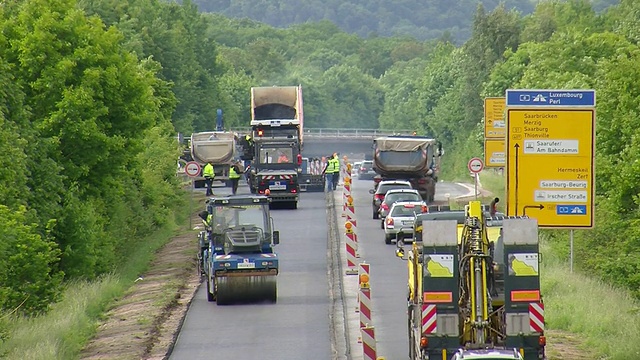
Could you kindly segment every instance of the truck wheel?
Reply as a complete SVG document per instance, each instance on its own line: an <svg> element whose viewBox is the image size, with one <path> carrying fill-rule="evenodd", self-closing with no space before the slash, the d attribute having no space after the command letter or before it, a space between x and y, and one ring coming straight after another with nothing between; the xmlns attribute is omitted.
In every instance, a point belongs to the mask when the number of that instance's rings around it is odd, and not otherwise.
<svg viewBox="0 0 640 360"><path fill-rule="evenodd" d="M298 205L298 202L296 201L292 201L294 202L291 202L289 207L291 208L289 209L295 209L293 210L297 209Z"/></svg>
<svg viewBox="0 0 640 360"><path fill-rule="evenodd" d="M377 211L373 210L373 219L379 219L379 215Z"/></svg>
<svg viewBox="0 0 640 360"><path fill-rule="evenodd" d="M207 300L210 302L216 301L215 300L214 294L211 292L211 288L209 279L207 277L206 281L207 285Z"/></svg>

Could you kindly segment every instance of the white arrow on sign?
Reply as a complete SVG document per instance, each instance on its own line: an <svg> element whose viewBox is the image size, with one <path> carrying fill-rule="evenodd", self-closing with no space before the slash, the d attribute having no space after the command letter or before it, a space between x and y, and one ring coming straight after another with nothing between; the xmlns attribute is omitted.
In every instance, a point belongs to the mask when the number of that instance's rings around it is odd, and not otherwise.
<svg viewBox="0 0 640 360"><path fill-rule="evenodd" d="M195 177L199 175L200 173L201 168L199 164L197 162L191 161L186 164L185 169L185 173L190 177Z"/></svg>
<svg viewBox="0 0 640 360"><path fill-rule="evenodd" d="M476 174L482 171L484 166L482 159L478 158L471 158L468 163L468 167L469 171L475 174Z"/></svg>

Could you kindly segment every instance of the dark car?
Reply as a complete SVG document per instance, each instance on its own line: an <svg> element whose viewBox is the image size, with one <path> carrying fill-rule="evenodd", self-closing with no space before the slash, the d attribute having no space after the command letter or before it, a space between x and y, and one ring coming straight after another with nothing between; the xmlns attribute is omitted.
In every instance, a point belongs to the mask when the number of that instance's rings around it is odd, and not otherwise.
<svg viewBox="0 0 640 360"><path fill-rule="evenodd" d="M373 168L373 161L368 161L366 160L362 162L358 171L358 179L363 180L371 180L375 177L376 173Z"/></svg>
<svg viewBox="0 0 640 360"><path fill-rule="evenodd" d="M375 189L369 190L370 194L373 194L372 205L373 215L373 219L379 219L379 210L381 205L384 200L386 194L389 190L396 189L412 189L411 183L407 181L399 180L382 180Z"/></svg>

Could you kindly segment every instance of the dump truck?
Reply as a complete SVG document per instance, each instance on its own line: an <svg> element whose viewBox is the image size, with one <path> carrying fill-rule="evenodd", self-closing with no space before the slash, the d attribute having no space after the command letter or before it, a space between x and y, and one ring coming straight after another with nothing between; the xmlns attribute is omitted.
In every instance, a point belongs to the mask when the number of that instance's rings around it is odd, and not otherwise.
<svg viewBox="0 0 640 360"><path fill-rule="evenodd" d="M199 132L191 134L190 141L190 156L184 160L197 162L203 169L207 162L211 161L214 167L215 177L215 181L220 181L226 183L229 179L228 175L230 166L233 164L236 157L237 136L232 132L225 131L222 119L222 112L219 108L215 131ZM202 174L194 178L195 186L199 188L205 186L205 180Z"/></svg>
<svg viewBox="0 0 640 360"><path fill-rule="evenodd" d="M377 174L374 179L376 185L382 180L406 180L411 182L414 189L418 190L424 201L430 204L434 202L436 187L440 165L440 158L443 153L441 143L431 138L415 136L385 136L376 138L373 142L373 169Z"/></svg>
<svg viewBox="0 0 640 360"><path fill-rule="evenodd" d="M399 241L396 255L408 262L408 318L409 358L413 360L448 359L458 350L504 350L518 353L526 360L545 360L544 307L540 291L538 225L536 220L523 217L487 217L479 201L471 201L460 215L459 211L444 212L442 216L424 220L414 232L421 237L414 239L410 250L405 252L403 241Z"/></svg>
<svg viewBox="0 0 640 360"><path fill-rule="evenodd" d="M246 194L223 197L214 197L207 200L207 211L211 216L211 222L207 237L209 244L201 249L203 268L207 290L207 300L222 305L244 302L257 302L264 301L273 303L277 302L277 276L279 272L279 259L273 248L279 243L279 231L273 229L273 222L269 210L269 200L266 196Z"/></svg>
<svg viewBox="0 0 640 360"><path fill-rule="evenodd" d="M251 92L251 137L253 141L253 152L249 169L249 184L252 193L267 195L273 203L285 203L290 208L297 208L298 199L300 188L298 175L302 172L303 120L302 90L300 86L276 86L272 87L252 87Z"/></svg>

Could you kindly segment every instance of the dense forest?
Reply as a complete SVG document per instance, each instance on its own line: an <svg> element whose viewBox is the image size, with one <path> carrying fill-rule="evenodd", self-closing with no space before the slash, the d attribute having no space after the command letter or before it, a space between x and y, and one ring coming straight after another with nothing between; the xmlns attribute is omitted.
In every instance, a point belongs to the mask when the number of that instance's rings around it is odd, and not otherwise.
<svg viewBox="0 0 640 360"><path fill-rule="evenodd" d="M410 36L420 40L437 39L448 39L458 45L469 39L472 33L474 11L478 2L488 11L492 11L501 4L507 9L514 9L524 16L532 13L538 0L432 0L426 1L412 0L275 0L193 0L202 11L217 13L234 18L247 18L265 23L277 27L286 27L295 24L328 20L336 24L342 30L367 38L382 36ZM620 0L591 0L594 10L600 11L614 4L618 4Z"/></svg>
<svg viewBox="0 0 640 360"><path fill-rule="evenodd" d="M233 20L219 14L201 13L193 3L176 4L153 0L30 0L5 3L0 10L0 59L2 91L0 95L0 241L0 308L27 314L42 312L58 299L66 282L76 279L94 279L117 268L133 246L139 246L142 237L172 220L173 212L182 206L179 186L174 175L178 150L173 138L176 133L212 129L216 108L224 109L227 126L244 126L248 123L250 86L303 84L305 98L305 113L309 127L411 128L440 139L449 150L444 175L452 179L465 173L467 159L482 154L483 97L503 95L506 88L592 88L597 90L597 220L595 229L576 234L577 266L616 284L626 286L640 296L640 255L636 225L640 218L639 120L637 114L640 103L640 18L640 2L627 0L598 14L587 0L542 2L527 17L501 5L489 12L481 5L475 9L471 37L460 47L445 39L422 41L409 37L377 37L364 39L344 31L327 20L280 29L250 20ZM557 238L558 250L567 241Z"/></svg>

